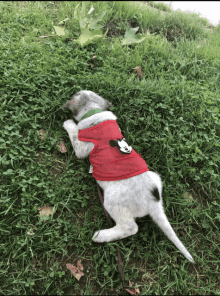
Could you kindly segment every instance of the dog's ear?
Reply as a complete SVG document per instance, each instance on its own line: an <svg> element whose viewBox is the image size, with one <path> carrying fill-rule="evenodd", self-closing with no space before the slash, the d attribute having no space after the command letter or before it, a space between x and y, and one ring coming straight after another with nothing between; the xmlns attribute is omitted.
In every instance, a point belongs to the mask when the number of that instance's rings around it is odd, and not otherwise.
<svg viewBox="0 0 220 296"><path fill-rule="evenodd" d="M117 141L113 140L110 140L109 143L111 147L116 147L117 145Z"/></svg>
<svg viewBox="0 0 220 296"><path fill-rule="evenodd" d="M73 113L74 117L77 113L76 109L73 103L71 102L74 102L69 100L64 104L62 106L63 111L64 109L68 109Z"/></svg>
<svg viewBox="0 0 220 296"><path fill-rule="evenodd" d="M70 100L66 101L66 103L62 105L62 109L67 109L67 108L71 110L72 111L71 109L72 105L70 101L68 101Z"/></svg>
<svg viewBox="0 0 220 296"><path fill-rule="evenodd" d="M106 100L108 104L107 108L105 109L108 109L114 106L113 105L113 104L107 100Z"/></svg>
<svg viewBox="0 0 220 296"><path fill-rule="evenodd" d="M68 108L68 101L64 104L63 104L61 108L64 109Z"/></svg>

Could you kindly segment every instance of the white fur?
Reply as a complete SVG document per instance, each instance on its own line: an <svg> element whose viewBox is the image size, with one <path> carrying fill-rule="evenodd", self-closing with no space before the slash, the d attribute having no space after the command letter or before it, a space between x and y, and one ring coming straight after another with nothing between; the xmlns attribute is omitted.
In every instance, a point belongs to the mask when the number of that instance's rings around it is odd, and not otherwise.
<svg viewBox="0 0 220 296"><path fill-rule="evenodd" d="M162 184L160 176L156 173L151 171L146 172L136 176L122 180L110 181L96 181L104 191L104 206L106 210L115 222L115 226L109 229L100 230L95 232L92 239L96 242L108 242L124 238L136 234L138 230L138 226L135 221L135 217L142 217L149 214L156 223L189 261L194 262L192 257L178 238L172 228L164 212L162 197ZM76 125L71 119L64 122L63 126L68 133L76 155L79 158L87 158L94 147L94 143L79 141L78 138L78 129L82 130L108 120L116 120L117 118L111 111L106 111L93 115L81 121ZM92 95L92 100L94 103L96 94L90 91L82 91L77 96L77 100L79 100L81 95ZM158 202L152 194L153 188L157 188L161 199ZM79 114L83 114L81 117L85 114L81 108L75 118L79 119ZM97 101L100 105L100 96L97 96ZM103 99L102 109L106 100Z"/></svg>

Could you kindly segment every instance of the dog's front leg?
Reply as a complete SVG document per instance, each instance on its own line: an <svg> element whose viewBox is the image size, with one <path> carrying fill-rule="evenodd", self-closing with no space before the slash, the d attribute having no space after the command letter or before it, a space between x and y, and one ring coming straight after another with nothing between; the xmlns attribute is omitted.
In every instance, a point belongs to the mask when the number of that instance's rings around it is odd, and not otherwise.
<svg viewBox="0 0 220 296"><path fill-rule="evenodd" d="M94 143L89 142L79 141L78 136L78 129L77 125L72 121L74 120L68 120L63 123L63 126L65 130L66 130L68 134L73 147L77 158L83 158L87 157L94 147Z"/></svg>
<svg viewBox="0 0 220 296"><path fill-rule="evenodd" d="M66 130L68 134L73 147L75 149L77 138L78 140L78 130L77 125L72 121L74 120L68 119L70 120L66 120L63 124L64 129Z"/></svg>

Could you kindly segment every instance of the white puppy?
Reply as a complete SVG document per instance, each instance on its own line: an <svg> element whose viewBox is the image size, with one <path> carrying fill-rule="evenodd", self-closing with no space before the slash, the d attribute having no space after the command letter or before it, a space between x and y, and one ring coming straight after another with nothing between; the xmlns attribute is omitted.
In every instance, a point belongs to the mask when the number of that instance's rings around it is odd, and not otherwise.
<svg viewBox="0 0 220 296"><path fill-rule="evenodd" d="M128 145L125 138L121 135L121 131L117 125L116 121L117 117L111 112L106 110L113 105L92 91L80 91L69 101L64 104L62 108L68 108L72 111L75 119L79 122L77 126L72 120L65 121L63 125L68 134L77 157L81 159L90 156L90 171L96 179L98 184L104 191L104 207L115 222L116 224L113 228L96 231L92 239L96 242L108 242L120 239L136 234L138 230L138 226L135 221L135 217L142 217L149 214L156 223L189 261L194 262L192 257L178 238L171 226L164 212L162 197L162 183L160 177L157 173L148 170L147 166L143 159ZM112 158L115 154L118 158L115 160Z"/></svg>

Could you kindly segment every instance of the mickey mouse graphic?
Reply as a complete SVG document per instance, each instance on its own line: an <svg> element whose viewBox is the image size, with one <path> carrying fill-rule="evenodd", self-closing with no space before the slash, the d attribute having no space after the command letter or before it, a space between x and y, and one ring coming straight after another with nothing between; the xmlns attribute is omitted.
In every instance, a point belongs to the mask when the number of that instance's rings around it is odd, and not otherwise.
<svg viewBox="0 0 220 296"><path fill-rule="evenodd" d="M123 139L111 140L109 142L110 146L113 147L117 147L122 154L130 154L132 150L132 147L127 144L129 143L127 143L125 138L121 138Z"/></svg>

